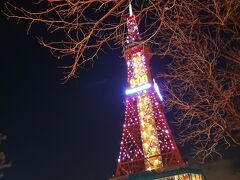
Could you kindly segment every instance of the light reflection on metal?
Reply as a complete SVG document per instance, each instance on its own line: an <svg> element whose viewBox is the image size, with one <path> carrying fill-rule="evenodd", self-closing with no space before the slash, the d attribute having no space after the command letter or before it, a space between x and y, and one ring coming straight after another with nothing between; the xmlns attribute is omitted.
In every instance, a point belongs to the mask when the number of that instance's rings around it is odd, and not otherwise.
<svg viewBox="0 0 240 180"><path fill-rule="evenodd" d="M155 83L155 79L153 79L154 84L154 88L159 97L162 102L163 100L163 98L161 94L158 86L156 82Z"/></svg>

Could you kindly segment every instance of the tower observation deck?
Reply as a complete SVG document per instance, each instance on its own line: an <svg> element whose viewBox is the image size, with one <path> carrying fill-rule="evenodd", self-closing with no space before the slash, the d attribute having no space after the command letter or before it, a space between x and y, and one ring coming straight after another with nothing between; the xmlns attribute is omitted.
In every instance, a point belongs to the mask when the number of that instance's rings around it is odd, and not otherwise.
<svg viewBox="0 0 240 180"><path fill-rule="evenodd" d="M129 15L127 19L127 35L124 50L124 56L127 66L127 81L128 83L126 91L125 104L126 106L122 137L120 145L120 150L116 172L114 179L141 179L147 179L145 178L140 178L142 172L145 177L155 177L151 179L159 179L169 178L181 180L185 180L190 179L191 169L186 168L174 139L163 111L162 102L161 104L162 98L159 89L155 81L152 80L149 66L149 62L151 58L151 52L149 47L141 39L138 28L135 15L134 16L131 4L129 4ZM203 176L198 172L193 180L202 180ZM181 169L186 171L181 173L177 172Z"/></svg>

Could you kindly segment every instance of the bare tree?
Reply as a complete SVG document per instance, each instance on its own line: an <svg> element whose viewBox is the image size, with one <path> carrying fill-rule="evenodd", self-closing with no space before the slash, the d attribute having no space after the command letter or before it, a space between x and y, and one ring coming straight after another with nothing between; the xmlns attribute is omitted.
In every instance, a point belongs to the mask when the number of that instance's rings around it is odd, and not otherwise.
<svg viewBox="0 0 240 180"><path fill-rule="evenodd" d="M174 60L168 66L168 73L160 73L160 77L164 77L165 81L164 87L167 94L166 107L176 114L175 124L179 127L180 133L179 140L182 145L190 141L194 146L194 155L204 161L208 158L214 158L221 155L221 149L228 147L232 144L240 144L240 110L239 106L240 102L240 60L239 56L240 44L240 1L208 1L201 3L197 1L193 1L190 5L185 6L184 10L177 14L183 19L175 22L179 24L168 29L174 29L174 32L170 32L169 36L166 41L172 41L167 43L167 47L163 45L159 50L159 54L171 56ZM164 36L165 32L161 32L160 36ZM166 28L170 24L167 22ZM161 41L158 46L161 47Z"/></svg>
<svg viewBox="0 0 240 180"><path fill-rule="evenodd" d="M240 59L240 0L234 0L145 0L141 1L135 0L133 3L141 32L141 36L145 43L151 44L154 54L164 57L169 56L172 60L165 73L160 73L160 77L165 77L162 86L167 94L166 99L166 108L176 114L175 124L180 128L179 142L183 144L190 141L194 146L194 154L203 160L220 155L219 149L235 144L239 144L240 117L239 106L240 77L239 73ZM45 38L39 38L39 43L48 48L58 58L73 56L73 61L65 66L67 70L66 80L77 74L77 68L84 68L84 64L97 58L98 54L103 51L106 45L112 48L122 48L126 31L126 18L128 14L128 0L123 0L41 0L27 10L7 2L3 12L7 17L28 22L28 32L34 23L44 24L46 30L49 34Z"/></svg>

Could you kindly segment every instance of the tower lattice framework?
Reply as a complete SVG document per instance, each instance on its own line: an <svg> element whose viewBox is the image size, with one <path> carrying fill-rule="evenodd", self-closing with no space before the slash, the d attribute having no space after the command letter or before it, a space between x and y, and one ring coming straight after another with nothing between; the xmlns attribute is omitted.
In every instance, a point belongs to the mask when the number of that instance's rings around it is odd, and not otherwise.
<svg viewBox="0 0 240 180"><path fill-rule="evenodd" d="M177 147L163 111L162 105L160 99L162 98L156 83L151 79L151 75L149 69L149 61L151 57L151 53L149 47L141 40L138 29L135 16L132 11L131 3L129 9L130 14L127 20L128 35L126 39L126 44L124 50L124 57L127 63L128 81L128 87L126 91L125 103L126 107L125 112L125 118L123 128L122 138L120 147L120 151L116 173L116 176L131 174L151 170L156 170L176 166L183 166L183 161Z"/></svg>

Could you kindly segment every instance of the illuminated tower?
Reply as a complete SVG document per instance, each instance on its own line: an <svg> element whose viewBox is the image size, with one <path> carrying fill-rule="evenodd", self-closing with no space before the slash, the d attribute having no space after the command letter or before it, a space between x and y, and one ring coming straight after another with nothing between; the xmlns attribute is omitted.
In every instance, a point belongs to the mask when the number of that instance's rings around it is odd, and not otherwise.
<svg viewBox="0 0 240 180"><path fill-rule="evenodd" d="M116 175L140 172L147 170L160 169L164 167L175 165L182 165L183 163L181 156L177 148L163 112L161 102L161 96L156 83L152 81L149 69L149 61L151 57L151 53L149 47L142 42L139 33L135 17L133 14L131 5L129 5L130 14L127 20L128 35L126 39L126 45L124 51L124 57L127 63L128 81L128 87L126 91L126 96L125 101L126 107L124 124L117 170Z"/></svg>
<svg viewBox="0 0 240 180"><path fill-rule="evenodd" d="M157 85L151 77L149 65L149 61L151 57L151 53L149 47L141 39L135 17L132 10L131 3L129 6L129 16L127 19L127 26L128 34L126 38L126 42L124 48L124 56L127 65L128 81L128 86L126 90L125 105L126 105L125 114L125 118L123 126L122 141L121 139L120 151L116 173L117 177L149 171L162 171L171 168L181 168L186 167L184 163L177 147L163 111L162 104L161 105L162 98Z"/></svg>

